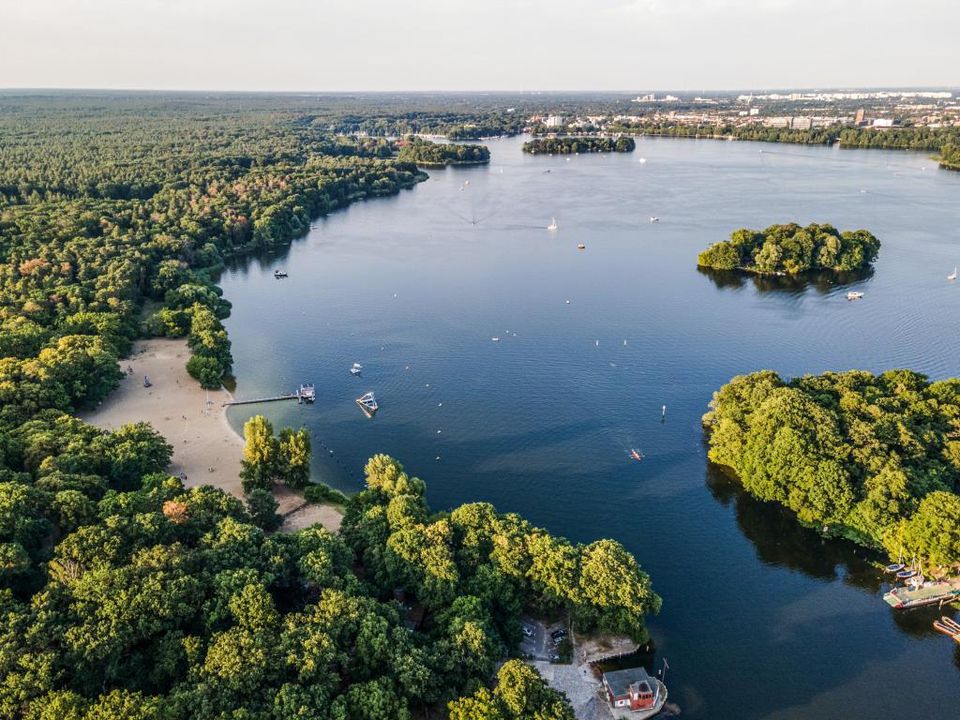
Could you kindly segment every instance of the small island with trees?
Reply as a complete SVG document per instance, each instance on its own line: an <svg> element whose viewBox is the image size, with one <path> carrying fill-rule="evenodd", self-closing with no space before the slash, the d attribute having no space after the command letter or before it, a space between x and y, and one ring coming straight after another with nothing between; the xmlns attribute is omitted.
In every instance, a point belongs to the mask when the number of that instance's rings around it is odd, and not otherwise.
<svg viewBox="0 0 960 720"><path fill-rule="evenodd" d="M534 155L543 154L567 154L613 152L634 152L636 144L633 138L624 136L616 138L593 136L587 137L563 137L537 138L524 143L522 147L523 152Z"/></svg>
<svg viewBox="0 0 960 720"><path fill-rule="evenodd" d="M738 270L757 274L778 275L792 275L812 271L848 272L868 268L878 255L880 241L867 230L840 231L828 224L811 224L805 227L792 223L772 225L761 231L743 228L733 232L729 240L715 243L699 254L697 266L719 270Z"/></svg>
<svg viewBox="0 0 960 720"><path fill-rule="evenodd" d="M415 137L409 137L398 143L399 150L397 159L402 162L409 162L421 167L436 168L454 165L458 166L467 165L480 165L489 163L490 153L487 146L449 143L437 143Z"/></svg>
<svg viewBox="0 0 960 720"><path fill-rule="evenodd" d="M960 564L960 379L931 382L923 375L907 370L892 370L879 375L855 370L796 378L787 382L770 370L736 377L715 393L703 423L709 434L709 460L732 471L750 494L764 501L778 502L795 513L801 522L869 547L882 548L892 557L914 557L931 566L946 568Z"/></svg>
<svg viewBox="0 0 960 720"><path fill-rule="evenodd" d="M960 144L950 143L946 143L943 147L939 156L938 161L941 168L949 170L960 171Z"/></svg>

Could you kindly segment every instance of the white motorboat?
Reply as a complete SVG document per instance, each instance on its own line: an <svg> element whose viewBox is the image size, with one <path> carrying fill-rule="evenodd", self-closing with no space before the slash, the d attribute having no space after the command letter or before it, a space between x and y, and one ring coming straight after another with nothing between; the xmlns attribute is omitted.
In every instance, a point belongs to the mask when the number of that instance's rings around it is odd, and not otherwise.
<svg viewBox="0 0 960 720"><path fill-rule="evenodd" d="M861 292L851 291L846 294L846 300L858 300L863 298L864 294Z"/></svg>
<svg viewBox="0 0 960 720"><path fill-rule="evenodd" d="M551 220L551 223L546 227L550 231L554 231L558 230L558 225L554 216Z"/></svg>
<svg viewBox="0 0 960 720"><path fill-rule="evenodd" d="M356 403L367 416L368 418L372 418L378 409L378 405L373 393L369 392L356 399Z"/></svg>
<svg viewBox="0 0 960 720"><path fill-rule="evenodd" d="M360 363L354 362L350 369L350 373L355 376L359 376L362 371L362 366Z"/></svg>

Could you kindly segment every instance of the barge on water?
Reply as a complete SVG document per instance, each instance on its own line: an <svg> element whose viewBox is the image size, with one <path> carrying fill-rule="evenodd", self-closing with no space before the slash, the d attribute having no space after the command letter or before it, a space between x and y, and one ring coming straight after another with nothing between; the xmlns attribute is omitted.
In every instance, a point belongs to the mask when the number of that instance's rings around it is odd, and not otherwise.
<svg viewBox="0 0 960 720"><path fill-rule="evenodd" d="M960 578L954 578L949 580L930 581L924 582L917 587L909 586L897 587L884 594L883 598L892 608L904 610L956 600L960 600Z"/></svg>

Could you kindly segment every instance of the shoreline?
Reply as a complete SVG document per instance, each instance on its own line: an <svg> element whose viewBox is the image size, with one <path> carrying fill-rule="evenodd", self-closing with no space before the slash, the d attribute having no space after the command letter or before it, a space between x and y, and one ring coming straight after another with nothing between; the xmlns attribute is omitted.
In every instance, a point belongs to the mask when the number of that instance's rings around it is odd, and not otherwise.
<svg viewBox="0 0 960 720"><path fill-rule="evenodd" d="M128 357L120 361L120 368L125 374L119 384L97 408L78 414L83 421L108 431L130 423L147 422L173 446L173 456L168 471L173 475L185 474L184 485L189 488L208 484L243 500L243 493L239 476L244 440L229 423L223 403L234 399L227 389L206 391L187 373L185 365L190 353L185 339L153 338L135 342ZM339 528L342 514L329 505L304 505L303 495L278 485L273 491L279 505L277 512L284 517L282 531L293 531L318 523L335 533ZM144 376L151 380L151 387L143 387Z"/></svg>

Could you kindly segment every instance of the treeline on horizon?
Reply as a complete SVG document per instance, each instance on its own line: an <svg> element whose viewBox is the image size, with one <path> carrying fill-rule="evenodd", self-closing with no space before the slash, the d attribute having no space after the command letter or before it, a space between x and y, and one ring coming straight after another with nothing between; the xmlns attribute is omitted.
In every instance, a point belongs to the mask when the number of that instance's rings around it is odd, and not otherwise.
<svg viewBox="0 0 960 720"><path fill-rule="evenodd" d="M424 501L424 486L388 457L377 457L368 465L367 490L349 500L341 538L317 527L291 534L269 534L277 522L268 489L278 480L300 488L309 467L309 437L301 432L257 427L264 462L243 458L247 503L212 487L188 488L166 473L173 448L145 423L105 433L72 415L106 397L121 377L117 361L143 333L186 337L193 352L187 368L203 384L217 388L230 369L230 344L221 321L230 311L214 281L225 259L282 246L308 230L310 219L359 199L397 193L426 177L411 163L390 159L393 146L381 140L336 138L299 113L188 103L182 100L127 101L122 96L85 106L70 98L12 104L0 110L0 601L5 622L0 637L0 719L120 720L327 717L337 720L404 718L450 703L450 717L574 719L568 704L527 665L507 661L488 690L494 666L510 654L520 636L519 611L569 612L579 629L621 632L645 641L643 616L661 605L633 557L612 540L577 546L481 503L434 514ZM423 625L411 634L409 612L397 597L423 611Z"/></svg>
<svg viewBox="0 0 960 720"><path fill-rule="evenodd" d="M960 556L960 379L931 382L924 375L906 370L892 370L878 375L855 370L784 380L771 370L736 377L714 394L710 411L702 418L709 434L709 460L733 471L746 490L762 500L778 502L793 511L801 522L870 547L882 548L891 558L915 559L930 571L955 574Z"/></svg>
<svg viewBox="0 0 960 720"><path fill-rule="evenodd" d="M522 151L529 154L566 154L612 152L633 152L636 146L633 137L624 137L573 136L571 137L558 137L538 138L525 142L522 147Z"/></svg>
<svg viewBox="0 0 960 720"><path fill-rule="evenodd" d="M847 127L836 125L827 127L807 129L776 128L759 125L740 126L707 124L691 125L668 122L651 121L636 123L619 121L605 127L604 132L670 137L728 139L777 143L819 145L831 145L839 143L841 148L916 150L940 151L946 146L960 144L960 127L929 128L908 126L891 128Z"/></svg>
<svg viewBox="0 0 960 720"><path fill-rule="evenodd" d="M698 255L698 266L720 270L738 270L764 275L778 274L793 275L805 272L826 270L836 272L847 272L866 268L876 259L880 246L880 241L867 230L846 231L842 232L828 224L811 224L805 227L791 223L772 225L761 231L742 228L732 232L730 239L713 244Z"/></svg>

